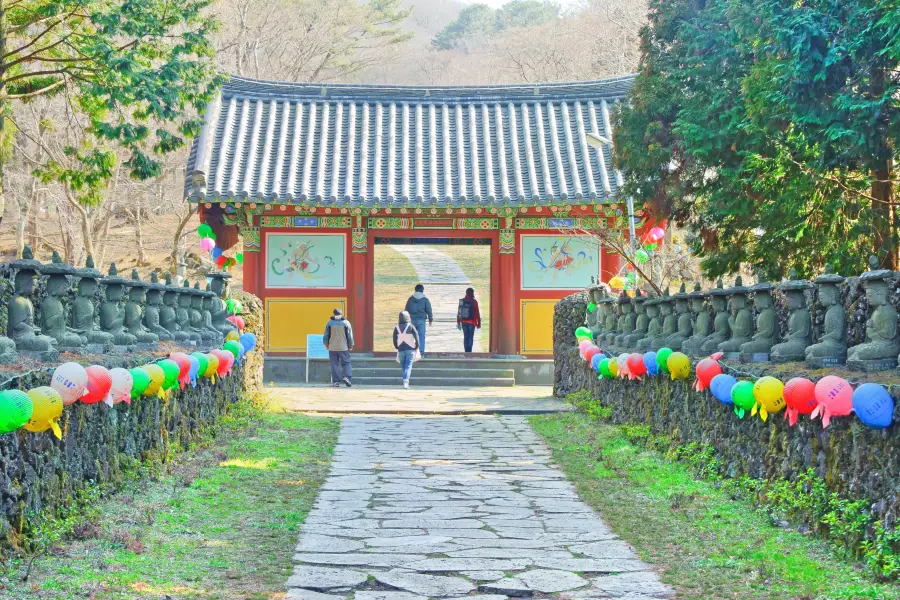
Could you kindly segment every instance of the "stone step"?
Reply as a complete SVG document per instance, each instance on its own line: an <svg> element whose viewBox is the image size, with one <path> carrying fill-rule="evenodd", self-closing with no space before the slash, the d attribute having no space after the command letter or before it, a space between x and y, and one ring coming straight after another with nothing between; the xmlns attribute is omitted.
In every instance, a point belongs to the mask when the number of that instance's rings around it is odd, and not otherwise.
<svg viewBox="0 0 900 600"><path fill-rule="evenodd" d="M427 376L423 377L418 376L414 367L410 381L411 386L419 387L515 387L515 377L431 377ZM354 370L353 382L354 386L360 385L365 386L401 386L402 382L399 371L395 370L393 376L371 376L359 377Z"/></svg>

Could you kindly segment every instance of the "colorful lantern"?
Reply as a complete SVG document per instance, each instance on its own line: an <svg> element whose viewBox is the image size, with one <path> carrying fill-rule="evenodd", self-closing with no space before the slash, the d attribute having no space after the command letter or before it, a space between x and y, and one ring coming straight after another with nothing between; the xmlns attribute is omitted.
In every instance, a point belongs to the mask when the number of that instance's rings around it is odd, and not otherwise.
<svg viewBox="0 0 900 600"><path fill-rule="evenodd" d="M230 352L236 360L240 358L240 343L236 340L228 340L223 346L223 350ZM586 358L589 362L593 356L601 351L595 346L586 351Z"/></svg>
<svg viewBox="0 0 900 600"><path fill-rule="evenodd" d="M652 351L643 354L643 359L645 364L646 372L650 375L657 375L659 372L659 365L657 361L657 353Z"/></svg>
<svg viewBox="0 0 900 600"><path fill-rule="evenodd" d="M787 409L784 417L789 421L790 426L794 426L798 419L798 415L802 414L806 415L811 414L817 405L815 398L815 383L805 378L797 377L789 380L784 387L783 394Z"/></svg>
<svg viewBox="0 0 900 600"><path fill-rule="evenodd" d="M817 406L811 414L811 418L822 417L823 427L828 427L831 417L837 417L849 415L853 407L852 401L853 389L849 382L837 376L826 376L817 382L815 388L815 398L817 402Z"/></svg>
<svg viewBox="0 0 900 600"><path fill-rule="evenodd" d="M759 411L762 420L766 421L769 414L776 414L786 407L783 395L784 385L779 379L769 376L764 376L757 380L754 386L754 396L756 400L752 413L754 416Z"/></svg>
<svg viewBox="0 0 900 600"><path fill-rule="evenodd" d="M657 226L652 228L649 232L650 238L654 241L658 241L663 239L665 235L665 230L662 228Z"/></svg>
<svg viewBox="0 0 900 600"><path fill-rule="evenodd" d="M164 359L157 362L158 366L163 369L164 375L164 380L162 386L162 390L167 391L178 385L178 381L180 376L180 368L177 362L170 359Z"/></svg>
<svg viewBox="0 0 900 600"><path fill-rule="evenodd" d="M240 338L240 342L248 352L254 350L256 346L256 338L255 334L249 332L243 333Z"/></svg>
<svg viewBox="0 0 900 600"><path fill-rule="evenodd" d="M599 352L594 354L591 360L591 368L595 371L599 372L599 362L605 358L609 358L603 352Z"/></svg>
<svg viewBox="0 0 900 600"><path fill-rule="evenodd" d="M200 238L209 238L213 236L213 232L212 228L208 225L204 223L198 227L197 232Z"/></svg>
<svg viewBox="0 0 900 600"><path fill-rule="evenodd" d="M176 352L170 354L169 359L175 362L179 368L178 382L182 390L190 381L191 359L186 353Z"/></svg>
<svg viewBox="0 0 900 600"><path fill-rule="evenodd" d="M628 368L627 361L629 354L625 353L621 353L617 358L617 363L618 367L617 376L624 379L624 378L629 377L630 373Z"/></svg>
<svg viewBox="0 0 900 600"><path fill-rule="evenodd" d="M244 260L244 254L242 253L237 253L235 257L236 260L238 264L243 264Z"/></svg>
<svg viewBox="0 0 900 600"><path fill-rule="evenodd" d="M32 403L32 414L30 418L24 425L25 430L34 433L39 433L51 429L58 440L62 438L62 433L58 423L63 411L63 402L59 393L54 389L48 386L42 386L28 390L27 394Z"/></svg>
<svg viewBox="0 0 900 600"><path fill-rule="evenodd" d="M650 257L646 250L642 249L638 249L635 253L635 261L640 264L647 263Z"/></svg>
<svg viewBox="0 0 900 600"><path fill-rule="evenodd" d="M857 388L853 393L852 400L854 412L863 424L871 428L882 429L891 425L894 409L894 400L888 391L881 385L873 383L866 383Z"/></svg>
<svg viewBox="0 0 900 600"><path fill-rule="evenodd" d="M210 238L203 238L200 242L200 248L203 250L208 252L213 250L216 246L215 241Z"/></svg>
<svg viewBox="0 0 900 600"><path fill-rule="evenodd" d="M645 364L643 355L638 353L634 353L629 355L626 361L630 376L631 379L636 379L640 380L642 376L647 373L647 368Z"/></svg>
<svg viewBox="0 0 900 600"><path fill-rule="evenodd" d="M699 362L696 368L696 380L693 387L697 391L702 391L709 389L712 379L723 372L717 359L710 357L704 359Z"/></svg>
<svg viewBox="0 0 900 600"><path fill-rule="evenodd" d="M190 361L189 378L190 384L196 387L197 379L200 373L200 369L201 365L198 356L191 355L188 357Z"/></svg>
<svg viewBox="0 0 900 600"><path fill-rule="evenodd" d="M662 348L656 352L657 363L659 368L659 372L667 374L669 373L667 361L673 352L670 348Z"/></svg>
<svg viewBox="0 0 900 600"><path fill-rule="evenodd" d="M721 403L732 406L733 402L731 393L733 387L737 384L737 380L733 376L726 374L721 374L714 377L710 383L710 390L714 397Z"/></svg>
<svg viewBox="0 0 900 600"><path fill-rule="evenodd" d="M681 379L688 379L690 375L690 360L688 356L680 352L672 352L667 359L666 364L672 380Z"/></svg>
<svg viewBox="0 0 900 600"><path fill-rule="evenodd" d="M151 382L149 374L145 369L141 367L129 369L133 381L130 400L125 401L130 404L130 401L142 396L149 386Z"/></svg>
<svg viewBox="0 0 900 600"><path fill-rule="evenodd" d="M87 404L95 404L101 402L106 402L111 406L113 401L109 397L112 384L111 375L107 369L98 365L92 365L85 370L88 377L88 382L86 387L86 391L81 398L82 403Z"/></svg>
<svg viewBox="0 0 900 600"><path fill-rule="evenodd" d="M753 383L749 381L739 381L731 388L731 398L734 405L735 414L742 418L745 416L746 412L752 410L756 404L756 400L753 391Z"/></svg>
<svg viewBox="0 0 900 600"><path fill-rule="evenodd" d="M123 368L115 368L110 370L111 386L109 395L113 403L117 404L123 401L130 402L132 387L133 389L133 376L129 371Z"/></svg>
<svg viewBox="0 0 900 600"><path fill-rule="evenodd" d="M615 276L610 279L609 283L609 287L615 290L620 290L624 288L625 282L620 276Z"/></svg>
<svg viewBox="0 0 900 600"><path fill-rule="evenodd" d="M149 382L142 395L148 397L160 394L162 389L162 386L165 381L166 374L162 367L157 364L149 364L142 367L149 377Z"/></svg>
<svg viewBox="0 0 900 600"><path fill-rule="evenodd" d="M60 365L55 369L51 378L50 386L60 394L65 405L71 405L82 396L88 383L88 375L83 367L76 363L71 362Z"/></svg>
<svg viewBox="0 0 900 600"><path fill-rule="evenodd" d="M0 434L15 431L22 427L31 419L33 412L33 406L31 398L24 392L17 389L0 391Z"/></svg>
<svg viewBox="0 0 900 600"><path fill-rule="evenodd" d="M210 353L205 355L207 360L207 367L204 373L204 376L211 379L214 384L215 382L215 377L218 372L219 366L219 359L214 353Z"/></svg>
<svg viewBox="0 0 900 600"><path fill-rule="evenodd" d="M618 360L611 357L608 363L608 369L612 378L618 377L619 367Z"/></svg>

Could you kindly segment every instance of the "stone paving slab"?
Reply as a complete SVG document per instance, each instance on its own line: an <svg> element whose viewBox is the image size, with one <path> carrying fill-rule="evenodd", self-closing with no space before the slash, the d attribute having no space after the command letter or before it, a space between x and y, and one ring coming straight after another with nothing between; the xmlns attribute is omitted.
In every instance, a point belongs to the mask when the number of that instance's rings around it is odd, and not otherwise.
<svg viewBox="0 0 900 600"><path fill-rule="evenodd" d="M579 500L574 489L551 461L549 453L522 416L419 417L352 416L344 418L331 474L303 526L294 557L295 570L288 582L288 598L295 600L425 600L432 599L501 600L512 597L568 599L611 598L654 600L673 593L623 540L619 539L593 510Z"/></svg>

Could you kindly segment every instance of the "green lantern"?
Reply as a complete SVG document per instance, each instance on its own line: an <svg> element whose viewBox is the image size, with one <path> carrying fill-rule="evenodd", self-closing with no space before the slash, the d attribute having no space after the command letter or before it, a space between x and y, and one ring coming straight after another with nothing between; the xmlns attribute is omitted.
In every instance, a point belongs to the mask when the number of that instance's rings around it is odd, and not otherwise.
<svg viewBox="0 0 900 600"><path fill-rule="evenodd" d="M733 401L735 413L739 418L743 418L747 411L752 410L756 403L756 399L754 393L754 384L749 381L740 381L731 388L731 397Z"/></svg>
<svg viewBox="0 0 900 600"><path fill-rule="evenodd" d="M593 337L591 330L586 327L582 326L576 329L575 334L576 338L583 338L592 339Z"/></svg>
<svg viewBox="0 0 900 600"><path fill-rule="evenodd" d="M592 302L588 304L587 309L589 313L593 313L596 309L596 304L593 302Z"/></svg>
<svg viewBox="0 0 900 600"><path fill-rule="evenodd" d="M213 236L213 230L209 225L204 223L199 226L197 230L198 236L201 238L209 238Z"/></svg>
<svg viewBox="0 0 900 600"><path fill-rule="evenodd" d="M609 358L605 358L598 362L598 371L601 377L610 379L614 378L609 366L610 360Z"/></svg>
<svg viewBox="0 0 900 600"><path fill-rule="evenodd" d="M664 347L657 351L657 363L660 372L668 374L669 372L668 366L667 362L669 357L673 353L672 349Z"/></svg>
<svg viewBox="0 0 900 600"><path fill-rule="evenodd" d="M150 378L148 373L141 367L129 369L133 382L131 393L131 399L135 399L141 396L150 384Z"/></svg>
<svg viewBox="0 0 900 600"><path fill-rule="evenodd" d="M17 430L23 426L31 419L34 407L31 398L23 391L17 390L7 390L0 392L0 433L7 433Z"/></svg>
<svg viewBox="0 0 900 600"><path fill-rule="evenodd" d="M641 264L645 263L649 261L649 255L646 250L642 249L638 249L635 253L635 261Z"/></svg>
<svg viewBox="0 0 900 600"><path fill-rule="evenodd" d="M190 355L194 357L198 360L200 366L199 367L198 372L201 377L205 374L208 369L209 365L209 360L205 354L200 352L195 352Z"/></svg>
<svg viewBox="0 0 900 600"><path fill-rule="evenodd" d="M158 366L162 368L165 376L162 386L163 391L171 389L177 385L180 372L180 368L175 361L168 359L164 359L157 362Z"/></svg>
<svg viewBox="0 0 900 600"><path fill-rule="evenodd" d="M224 343L223 349L231 353L234 357L236 362L239 357L240 351L239 342L232 340Z"/></svg>

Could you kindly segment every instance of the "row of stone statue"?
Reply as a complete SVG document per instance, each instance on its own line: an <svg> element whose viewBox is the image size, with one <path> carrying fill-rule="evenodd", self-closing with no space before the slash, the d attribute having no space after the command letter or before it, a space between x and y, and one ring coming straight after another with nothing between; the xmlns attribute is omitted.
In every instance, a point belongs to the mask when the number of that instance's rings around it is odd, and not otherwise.
<svg viewBox="0 0 900 600"><path fill-rule="evenodd" d="M9 264L15 272L14 293L8 305L7 337L0 337L0 362L14 362L19 354L47 361L55 360L59 351L102 353L117 350L124 351L168 340L183 345L217 345L235 327L228 319L223 300L226 296L228 273L210 272L211 282L204 291L186 281L180 286L174 286L168 273L164 285L153 272L150 282L142 281L134 269L130 280L118 275L115 263L111 264L107 277L95 269L92 258L88 257L86 267L81 270L63 262L55 251L50 264L34 260L31 248L26 246L22 257ZM40 302L39 318L36 323L33 300L38 275L47 275L44 298ZM98 306L95 300L100 284L104 284L103 297ZM74 302L67 301L74 285L76 290Z"/></svg>
<svg viewBox="0 0 900 600"><path fill-rule="evenodd" d="M870 310L864 341L848 349L846 335L847 314L841 300L840 286L845 280L826 266L826 272L812 282L798 279L794 271L788 280L776 286L762 278L753 286L745 287L740 276L733 287L724 288L720 279L716 288L703 292L697 284L691 294L684 287L672 297L667 289L662 296L612 297L602 288L593 288L591 292L596 309L586 315L586 324L593 331L597 345L612 350L635 350L644 352L667 347L694 356L703 356L722 351L727 358L751 362L781 362L804 361L812 368L843 365L860 370L872 371L896 368L900 349L897 312L890 302L892 271L876 269L877 261L871 262L872 269L860 277ZM810 310L807 305L807 290L817 289L818 304L825 311L822 335L813 341ZM777 334L777 322L772 293L776 288L783 293L789 314L786 333L781 339ZM755 319L748 305L750 295L756 314ZM712 316L706 306L711 304Z"/></svg>

